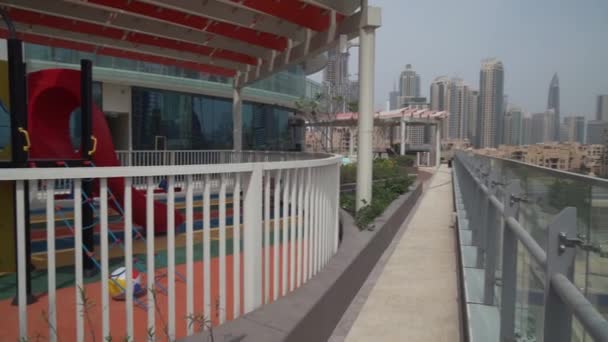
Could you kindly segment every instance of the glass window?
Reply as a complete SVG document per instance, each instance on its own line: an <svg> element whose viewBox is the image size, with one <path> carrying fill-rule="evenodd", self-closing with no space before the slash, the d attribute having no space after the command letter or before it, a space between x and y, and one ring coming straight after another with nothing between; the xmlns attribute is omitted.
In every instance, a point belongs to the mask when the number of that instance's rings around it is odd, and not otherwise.
<svg viewBox="0 0 608 342"><path fill-rule="evenodd" d="M170 149L233 149L232 135L233 130L232 101L228 99L140 88L132 88L133 148L140 150L165 148ZM258 150L292 150L303 143L295 141L299 139L292 120L293 111L266 104L244 102L243 107L242 133L243 149ZM166 146L157 146L158 137L167 142Z"/></svg>
<svg viewBox="0 0 608 342"><path fill-rule="evenodd" d="M232 140L233 120L232 122L232 104L230 100L201 96L195 96L193 100L193 131L196 135L195 141L198 142L199 149L231 149L233 145Z"/></svg>
<svg viewBox="0 0 608 342"><path fill-rule="evenodd" d="M0 99L0 160L10 160L10 156L11 132L11 128L10 115L7 108L4 105Z"/></svg>
<svg viewBox="0 0 608 342"><path fill-rule="evenodd" d="M164 149L166 148L175 150L192 148L192 129L193 125L192 116L192 96L180 93L139 88L133 88L132 92L133 126L133 145L135 149L145 150L146 149ZM166 141L166 146L158 146L157 141Z"/></svg>

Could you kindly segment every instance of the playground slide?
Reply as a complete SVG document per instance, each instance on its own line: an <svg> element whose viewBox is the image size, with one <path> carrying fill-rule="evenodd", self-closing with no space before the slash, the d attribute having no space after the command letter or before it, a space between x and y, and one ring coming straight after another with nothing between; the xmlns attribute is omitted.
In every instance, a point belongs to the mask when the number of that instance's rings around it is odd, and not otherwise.
<svg viewBox="0 0 608 342"><path fill-rule="evenodd" d="M48 69L28 74L28 123L31 142L30 155L30 160L61 160L80 159L79 152L75 151L70 138L70 115L72 111L80 106L80 71L67 69ZM112 141L111 135L103 112L94 105L92 113L92 131L97 140L97 147L92 159L95 166L120 166ZM146 227L146 202L145 193L132 189L132 204L133 222L138 225ZM154 208L155 233L162 233L167 231L167 208L165 204L155 201ZM124 207L124 180L120 178L113 178L108 180L108 186L119 203L120 207ZM175 211L175 227L183 223L184 219L179 211ZM116 210L121 210L113 201L109 201L111 206ZM98 192L98 184L93 188Z"/></svg>

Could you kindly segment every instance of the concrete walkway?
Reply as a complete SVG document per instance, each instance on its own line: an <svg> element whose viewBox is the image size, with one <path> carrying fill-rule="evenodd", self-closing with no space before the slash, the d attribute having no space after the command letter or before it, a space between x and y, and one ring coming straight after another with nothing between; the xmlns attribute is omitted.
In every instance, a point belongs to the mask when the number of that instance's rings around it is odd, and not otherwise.
<svg viewBox="0 0 608 342"><path fill-rule="evenodd" d="M442 166L430 182L413 217L404 225L405 230L367 299L346 338L346 342L373 341L460 341L460 330L456 247L452 216L453 207L452 200L451 171L447 166Z"/></svg>

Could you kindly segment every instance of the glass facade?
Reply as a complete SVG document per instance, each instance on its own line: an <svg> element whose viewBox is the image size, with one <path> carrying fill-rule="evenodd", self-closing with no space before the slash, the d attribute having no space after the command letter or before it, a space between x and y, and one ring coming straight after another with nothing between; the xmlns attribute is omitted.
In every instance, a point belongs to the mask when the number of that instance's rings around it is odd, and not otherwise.
<svg viewBox="0 0 608 342"><path fill-rule="evenodd" d="M232 135L233 127L231 99L146 88L132 87L132 146L134 150L152 150L156 149L185 150L232 149ZM303 145L304 134L301 120L296 120L293 111L279 106L248 102L243 102L243 150L300 150ZM25 44L25 58L31 60L38 60L72 64L79 64L81 59L90 59L96 67L100 67L220 83L230 85L233 79L177 67L101 55L73 50L33 44ZM275 93L298 97L307 97L319 91L320 86L317 82L307 80L302 68L298 66L293 66L288 70L257 82L249 87ZM72 141L75 147L80 145L79 128L79 110L75 110L70 121L70 129ZM101 83L95 83L93 90L96 103L101 106Z"/></svg>
<svg viewBox="0 0 608 342"><path fill-rule="evenodd" d="M227 99L169 91L133 87L132 92L132 131L133 146L134 150L153 150L158 149L181 150L198 150L231 149L233 125L232 114L232 101ZM294 119L294 112L280 107L256 103L244 102L243 107L243 150L297 150L302 146L301 135L297 132L303 128Z"/></svg>

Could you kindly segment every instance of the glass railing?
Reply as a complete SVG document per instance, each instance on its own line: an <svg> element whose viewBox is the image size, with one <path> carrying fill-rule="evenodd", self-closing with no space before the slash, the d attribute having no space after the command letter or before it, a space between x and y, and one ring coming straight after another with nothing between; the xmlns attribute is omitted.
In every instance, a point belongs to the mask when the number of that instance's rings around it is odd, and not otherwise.
<svg viewBox="0 0 608 342"><path fill-rule="evenodd" d="M555 280L546 277L552 251L548 249L549 244L554 242L549 227L554 224L566 208L575 208L576 213L568 239L572 239L572 246L563 246L564 251L571 250L575 253L572 263L573 272L570 280L599 314L608 320L608 180L544 168L515 161L482 156L470 153L458 152L456 159L456 170L469 228L482 227L482 236L487 237L488 231L498 226L497 242L485 240L478 245L482 259L487 261L489 253L495 253L495 276L489 278L495 283L493 299L485 303L502 309L501 296L503 288L502 257L504 230L510 229L505 224L505 216L499 213L490 218L483 209L487 200L492 205L487 195L492 194L503 209L517 201L518 211L514 218L546 255L547 261L540 261L521 240L517 239L516 267L514 319L513 324L515 338L519 341L542 341L541 337L549 330L560 328L545 325L550 324L546 318L548 284ZM571 341L593 341L586 327L578 321L576 315L572 318ZM480 187L471 192L477 185L471 180L476 178L485 190ZM513 192L513 184L517 184L517 196ZM496 249L492 249L487 243L496 243ZM602 326L608 331L608 323L604 321ZM480 200L480 196L488 199Z"/></svg>
<svg viewBox="0 0 608 342"><path fill-rule="evenodd" d="M25 56L27 60L48 61L69 64L79 64L81 59L90 59L96 67L111 69L166 76L176 78L223 84L232 86L232 78L224 77L178 67L109 56L98 55L86 52L34 44L25 44ZM253 84L247 88L297 97L306 97L310 94L316 94L320 89L320 85L314 81L308 80L301 67L297 65Z"/></svg>

